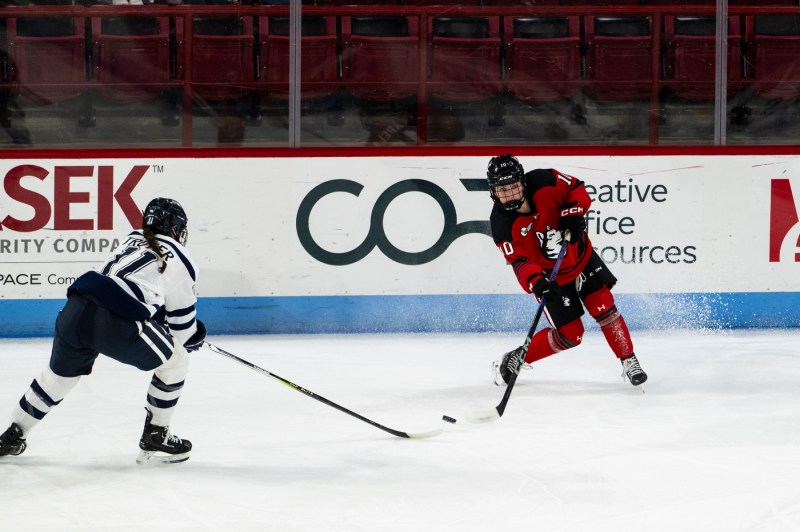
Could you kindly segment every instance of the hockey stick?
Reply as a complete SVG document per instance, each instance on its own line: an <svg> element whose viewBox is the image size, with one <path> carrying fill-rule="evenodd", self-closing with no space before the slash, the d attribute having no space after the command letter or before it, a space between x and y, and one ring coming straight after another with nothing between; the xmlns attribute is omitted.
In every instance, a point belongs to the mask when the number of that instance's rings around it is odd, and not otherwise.
<svg viewBox="0 0 800 532"><path fill-rule="evenodd" d="M395 430L380 424L367 418L294 383L264 369L214 345L207 342L203 343L214 352L229 358L261 374L273 378L292 389L356 418L390 434L402 438L421 439L433 437L442 433L443 429L437 429L426 432L411 433Z"/></svg>
<svg viewBox="0 0 800 532"><path fill-rule="evenodd" d="M466 420L471 423L484 423L498 420L503 415L518 376L518 372L511 375L504 394L499 404L494 409L466 412ZM526 337L522 347L525 354L527 354L529 347L536 330L545 306L545 299L541 298L532 324ZM565 237L553 268L549 278L551 282L555 280L567 250L568 245L568 241Z"/></svg>

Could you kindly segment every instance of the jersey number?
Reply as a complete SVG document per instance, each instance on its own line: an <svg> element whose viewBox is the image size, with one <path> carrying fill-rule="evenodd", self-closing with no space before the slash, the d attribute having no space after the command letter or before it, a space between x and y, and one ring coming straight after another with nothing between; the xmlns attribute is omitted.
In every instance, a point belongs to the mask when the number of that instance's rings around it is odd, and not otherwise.
<svg viewBox="0 0 800 532"><path fill-rule="evenodd" d="M121 265L125 258L137 252L141 253L140 257L130 262L112 274L124 280L130 274L143 268L150 263L158 261L158 256L150 249L143 250L140 245L129 245L124 249L113 257L105 266L102 271L102 274L109 275L114 267Z"/></svg>

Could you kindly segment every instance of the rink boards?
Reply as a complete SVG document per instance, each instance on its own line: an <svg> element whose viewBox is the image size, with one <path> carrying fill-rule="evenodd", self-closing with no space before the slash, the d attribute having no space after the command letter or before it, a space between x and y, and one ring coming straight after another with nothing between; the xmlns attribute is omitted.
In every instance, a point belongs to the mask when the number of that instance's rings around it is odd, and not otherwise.
<svg viewBox="0 0 800 532"><path fill-rule="evenodd" d="M489 235L488 218L491 206L484 175L489 156L508 150L478 150L455 154L367 156L329 156L335 151L303 151L189 159L180 151L133 157L80 154L73 158L5 159L0 164L4 182L0 203L0 336L49 335L69 282L84 271L98 265L140 220L140 209L154 196L174 197L183 204L190 219L189 249L198 267L199 315L215 333L286 333L526 330L535 311L535 300L523 293ZM516 150L525 168L553 167L585 181L594 202L586 220L593 244L620 281L614 292L631 327L790 327L800 325L799 268L800 254L800 159L795 155L736 154L620 155L539 155L531 150Z"/></svg>

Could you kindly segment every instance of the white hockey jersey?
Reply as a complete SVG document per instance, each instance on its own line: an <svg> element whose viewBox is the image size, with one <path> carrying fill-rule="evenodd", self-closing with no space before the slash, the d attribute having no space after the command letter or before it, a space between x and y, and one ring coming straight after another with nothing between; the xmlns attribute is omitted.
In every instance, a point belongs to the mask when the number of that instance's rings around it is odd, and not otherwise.
<svg viewBox="0 0 800 532"><path fill-rule="evenodd" d="M196 303L195 286L197 269L188 252L180 243L165 235L158 235L157 240L162 247L162 259L150 248L141 231L133 231L98 270L93 270L79 277L68 289L68 295L76 292L121 317L139 321L153 318L165 321L177 342L183 344L196 332ZM163 272L159 271L164 261L167 266Z"/></svg>

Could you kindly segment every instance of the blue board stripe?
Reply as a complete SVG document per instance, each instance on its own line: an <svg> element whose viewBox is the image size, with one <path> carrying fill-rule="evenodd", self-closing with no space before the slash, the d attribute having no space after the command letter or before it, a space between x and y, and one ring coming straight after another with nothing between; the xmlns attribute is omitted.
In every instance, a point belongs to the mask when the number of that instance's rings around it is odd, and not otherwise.
<svg viewBox="0 0 800 532"><path fill-rule="evenodd" d="M535 301L530 295L513 295L341 296L263 297L241 298L201 298L197 305L198 316L207 326L210 334L283 334L411 332L452 332L527 331L536 309ZM717 329L778 327L800 327L800 292L763 293L615 294L617 305L632 329L706 328ZM0 315L15 317L0 321L0 337L52 336L54 319L65 300L0 300ZM584 319L587 330L598 327L587 314Z"/></svg>

